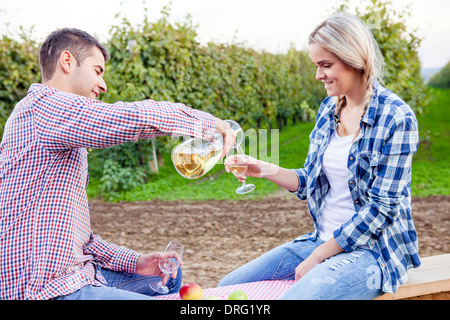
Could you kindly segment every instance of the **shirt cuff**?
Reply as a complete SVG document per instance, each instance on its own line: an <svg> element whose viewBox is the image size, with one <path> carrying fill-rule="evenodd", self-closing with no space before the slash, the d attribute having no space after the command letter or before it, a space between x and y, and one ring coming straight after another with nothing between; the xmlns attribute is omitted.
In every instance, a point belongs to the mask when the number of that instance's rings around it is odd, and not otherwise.
<svg viewBox="0 0 450 320"><path fill-rule="evenodd" d="M200 120L202 124L201 137L206 140L211 140L214 133L215 133L216 127L216 122L214 116L206 112L200 111L201 110L196 110L197 113Z"/></svg>
<svg viewBox="0 0 450 320"><path fill-rule="evenodd" d="M340 231L340 229L336 229L333 234L333 236L340 247L346 252L350 252L354 251L353 247L355 244L355 242L349 237L345 237Z"/></svg>
<svg viewBox="0 0 450 320"><path fill-rule="evenodd" d="M136 271L137 258L141 255L140 254L128 248L124 247L120 247L120 251L119 252L116 260L118 264L118 269L127 273L132 273L133 275Z"/></svg>
<svg viewBox="0 0 450 320"><path fill-rule="evenodd" d="M299 182L299 188L295 191L293 191L287 190L291 193L295 194L302 200L306 200L306 194L302 194L305 189L306 183L306 179L304 175L301 171L305 169L292 169L297 175Z"/></svg>

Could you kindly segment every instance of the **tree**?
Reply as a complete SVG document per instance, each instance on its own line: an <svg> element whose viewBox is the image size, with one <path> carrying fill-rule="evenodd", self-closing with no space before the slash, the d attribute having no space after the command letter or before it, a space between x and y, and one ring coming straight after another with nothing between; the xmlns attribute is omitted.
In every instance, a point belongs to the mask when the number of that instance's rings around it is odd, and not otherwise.
<svg viewBox="0 0 450 320"><path fill-rule="evenodd" d="M385 82L386 86L397 94L410 105L416 113L422 113L429 100L429 96L427 90L420 73L421 65L418 53L421 41L415 34L416 30L409 32L405 18L411 14L405 9L399 12L393 9L391 1L370 0L366 8L362 10L358 8L356 10L357 15L368 24L383 54L386 63Z"/></svg>
<svg viewBox="0 0 450 320"><path fill-rule="evenodd" d="M29 88L30 84L40 81L40 70L37 58L38 54L38 48L36 44L30 37L28 33L22 28L20 28L19 41L14 39L11 35L2 35L0 39L0 138L3 134L4 128L7 119L11 113L16 103L26 95Z"/></svg>

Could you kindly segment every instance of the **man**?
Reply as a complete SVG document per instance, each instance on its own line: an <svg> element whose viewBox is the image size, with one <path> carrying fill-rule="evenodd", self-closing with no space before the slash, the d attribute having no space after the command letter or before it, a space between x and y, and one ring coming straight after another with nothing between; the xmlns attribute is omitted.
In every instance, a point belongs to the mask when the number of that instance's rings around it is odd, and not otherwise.
<svg viewBox="0 0 450 320"><path fill-rule="evenodd" d="M223 134L225 145L223 156L234 142L235 136L227 123L207 113L192 109L182 104L149 100L131 103L107 104L97 100L100 92L106 92L107 87L103 79L105 64L109 57L107 49L86 32L75 29L61 29L50 34L40 48L39 55L43 84L32 84L27 95L16 106L6 124L0 148L0 299L144 299L155 294L147 285L161 277L170 289L170 293L177 292L181 284L181 269L174 270L171 277L162 273L158 266L159 259L175 258L181 261L180 256L158 252L141 255L127 248L107 243L91 231L88 199L85 191L88 178L87 155L86 148L103 148L129 141L153 138L160 135L188 135L210 139L215 132Z"/></svg>

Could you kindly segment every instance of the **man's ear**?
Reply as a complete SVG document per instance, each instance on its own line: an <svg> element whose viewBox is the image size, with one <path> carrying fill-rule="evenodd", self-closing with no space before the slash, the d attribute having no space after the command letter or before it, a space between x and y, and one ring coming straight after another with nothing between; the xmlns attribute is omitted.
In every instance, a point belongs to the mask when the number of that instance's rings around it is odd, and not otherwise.
<svg viewBox="0 0 450 320"><path fill-rule="evenodd" d="M76 61L72 54L70 53L71 52L66 50L61 53L59 61L61 67L64 72L64 73L68 74L72 72L72 71L76 66Z"/></svg>

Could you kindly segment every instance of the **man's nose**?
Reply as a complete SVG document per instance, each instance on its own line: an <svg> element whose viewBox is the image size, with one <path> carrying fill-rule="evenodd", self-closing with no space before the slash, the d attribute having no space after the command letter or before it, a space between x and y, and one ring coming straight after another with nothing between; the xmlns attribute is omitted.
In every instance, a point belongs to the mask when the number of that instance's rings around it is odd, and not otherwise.
<svg viewBox="0 0 450 320"><path fill-rule="evenodd" d="M107 90L107 86L104 80L102 79L104 78L102 78L99 84L99 88L101 92L106 92Z"/></svg>

